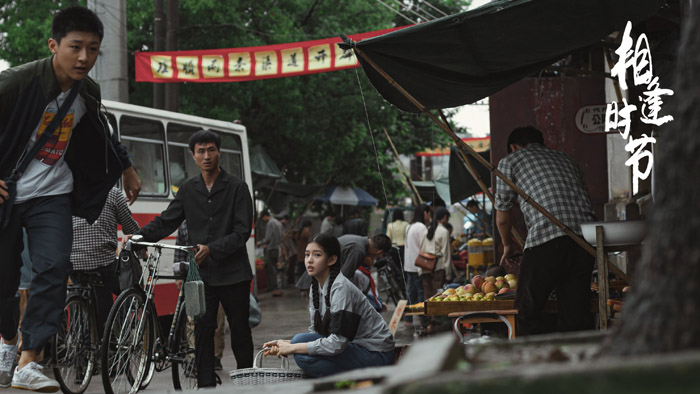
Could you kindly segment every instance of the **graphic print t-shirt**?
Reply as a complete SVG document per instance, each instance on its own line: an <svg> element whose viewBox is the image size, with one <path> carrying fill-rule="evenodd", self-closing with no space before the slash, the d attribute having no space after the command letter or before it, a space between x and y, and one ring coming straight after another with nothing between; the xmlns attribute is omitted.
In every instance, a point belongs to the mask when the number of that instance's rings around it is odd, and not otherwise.
<svg viewBox="0 0 700 394"><path fill-rule="evenodd" d="M86 111L84 99L79 94L64 119L30 163L17 185L17 202L23 202L38 197L65 194L72 192L73 186L73 179L71 171L64 159L64 156L69 144L73 129L78 123ZM35 129L25 151L30 150L56 114L60 106L69 94L69 90L60 94L57 98L48 104L39 123Z"/></svg>

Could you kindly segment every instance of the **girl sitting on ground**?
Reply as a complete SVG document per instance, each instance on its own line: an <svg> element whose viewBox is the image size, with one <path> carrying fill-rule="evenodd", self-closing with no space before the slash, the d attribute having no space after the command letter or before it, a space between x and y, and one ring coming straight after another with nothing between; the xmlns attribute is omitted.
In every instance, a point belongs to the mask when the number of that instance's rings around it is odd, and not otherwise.
<svg viewBox="0 0 700 394"><path fill-rule="evenodd" d="M340 268L342 264L340 244L332 235L320 233L311 238L305 249L305 267L312 279L311 294L309 298L309 309L311 321L310 332L297 334L290 340L278 340L267 342L263 346L268 349L264 355L286 356L293 353L296 364L308 374L314 377L321 377L359 368L393 364L394 358L394 339L384 319L370 304L365 295L349 280L342 275Z"/></svg>

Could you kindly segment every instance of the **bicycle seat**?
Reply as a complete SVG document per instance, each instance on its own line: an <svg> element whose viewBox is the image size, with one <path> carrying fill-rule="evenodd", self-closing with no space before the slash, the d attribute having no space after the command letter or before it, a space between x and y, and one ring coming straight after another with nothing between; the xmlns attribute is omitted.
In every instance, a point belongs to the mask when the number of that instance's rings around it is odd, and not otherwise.
<svg viewBox="0 0 700 394"><path fill-rule="evenodd" d="M76 270L71 273L71 277L74 279L74 283L83 286L93 285L94 286L98 286L103 284L102 277L99 272L93 271L86 271Z"/></svg>

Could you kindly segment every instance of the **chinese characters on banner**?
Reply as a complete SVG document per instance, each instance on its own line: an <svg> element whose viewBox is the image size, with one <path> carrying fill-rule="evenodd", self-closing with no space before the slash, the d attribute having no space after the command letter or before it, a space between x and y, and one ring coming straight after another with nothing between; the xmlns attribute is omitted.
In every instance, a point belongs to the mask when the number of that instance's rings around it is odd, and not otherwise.
<svg viewBox="0 0 700 394"><path fill-rule="evenodd" d="M659 126L674 120L671 115L658 117L663 103L662 96L673 96L673 90L660 88L658 77L653 75L653 65L648 40L644 33L639 36L633 49L633 41L630 35L632 24L628 21L624 31L622 41L616 52L620 59L611 70L611 76L618 78L620 89L624 92L628 87L626 79L627 71L631 66L634 85L644 87L645 91L638 98L641 106L638 110L637 105L630 104L623 98L621 103L614 102L607 104L605 120L605 131L618 130L627 143L624 149L632 154L625 164L632 167L633 183L633 194L638 194L639 180L645 180L650 175L653 164L653 157L650 147L656 142L655 138L643 134L638 139L630 136L631 117L634 112L638 111L640 120L644 123ZM640 171L640 160L647 158L646 167Z"/></svg>
<svg viewBox="0 0 700 394"><path fill-rule="evenodd" d="M342 50L338 45L341 41L340 37L318 40L256 47L162 52L136 52L135 61L135 81L160 83L175 82L235 82L311 74L358 67L359 64L352 50ZM349 37L355 41L385 34L404 27L395 28L352 35Z"/></svg>

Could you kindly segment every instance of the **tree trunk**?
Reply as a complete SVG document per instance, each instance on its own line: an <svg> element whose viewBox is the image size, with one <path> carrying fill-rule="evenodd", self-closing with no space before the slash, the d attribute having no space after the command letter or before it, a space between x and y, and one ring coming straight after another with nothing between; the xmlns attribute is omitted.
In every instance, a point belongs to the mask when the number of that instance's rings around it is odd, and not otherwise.
<svg viewBox="0 0 700 394"><path fill-rule="evenodd" d="M693 7L684 23L680 48L678 52L674 104L674 119L658 141L654 211L648 223L650 231L644 248L643 257L632 279L632 289L625 303L622 317L600 350L605 355L631 355L670 352L700 347L700 250L700 210L698 206L700 163L700 59L700 7Z"/></svg>

